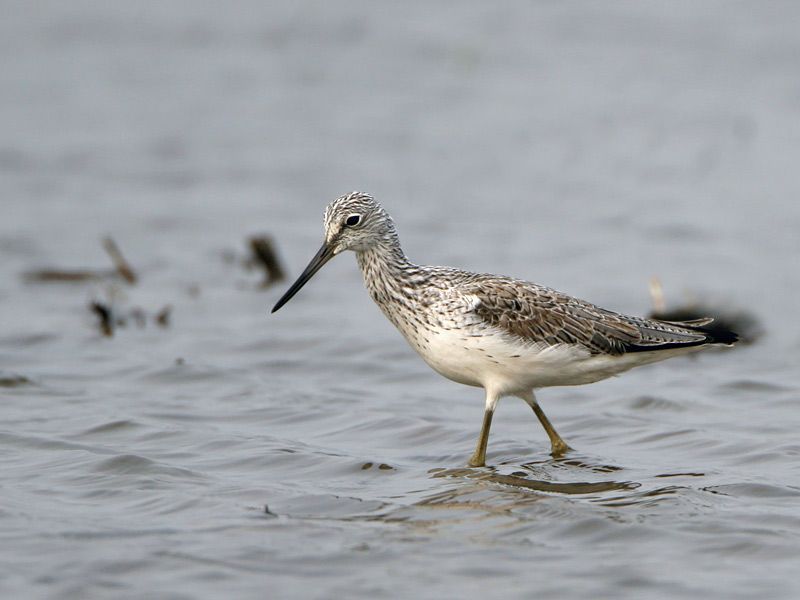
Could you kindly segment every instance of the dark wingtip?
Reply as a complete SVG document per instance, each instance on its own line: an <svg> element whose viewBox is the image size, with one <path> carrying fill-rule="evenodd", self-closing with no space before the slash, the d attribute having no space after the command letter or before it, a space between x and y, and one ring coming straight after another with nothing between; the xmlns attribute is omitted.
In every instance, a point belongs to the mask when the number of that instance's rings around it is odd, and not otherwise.
<svg viewBox="0 0 800 600"><path fill-rule="evenodd" d="M732 346L741 339L739 335L723 323L718 323L714 320L700 319L705 324L693 326L687 321L681 321L657 319L669 324L679 326L684 329L705 335L703 339L687 342L675 342L653 345L630 344L625 346L624 352L647 352L657 350L715 345Z"/></svg>
<svg viewBox="0 0 800 600"><path fill-rule="evenodd" d="M732 346L737 343L746 344L751 344L763 335L763 330L755 315L746 311L723 306L700 304L680 307L669 310L650 313L649 318L661 321L675 322L682 323L684 327L702 333L706 338L700 344L714 344L722 346ZM699 323L693 327L689 326L693 320L707 320L708 316L713 318L707 323Z"/></svg>
<svg viewBox="0 0 800 600"><path fill-rule="evenodd" d="M706 335L707 339L706 343L713 344L732 345L739 341L739 336L737 333L721 324L713 322L707 325L697 329Z"/></svg>
<svg viewBox="0 0 800 600"><path fill-rule="evenodd" d="M704 343L729 344L752 344L759 340L765 332L763 327L756 315L746 310L727 306L700 304L681 307L664 311L651 313L648 318L667 321L688 321L713 314L714 321L697 328L703 333L712 339Z"/></svg>

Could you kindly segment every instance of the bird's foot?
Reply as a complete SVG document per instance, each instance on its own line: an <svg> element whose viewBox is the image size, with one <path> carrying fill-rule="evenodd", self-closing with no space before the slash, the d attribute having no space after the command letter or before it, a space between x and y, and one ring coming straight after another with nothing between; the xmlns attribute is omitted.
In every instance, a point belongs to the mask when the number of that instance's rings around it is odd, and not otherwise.
<svg viewBox="0 0 800 600"><path fill-rule="evenodd" d="M467 463L469 467L477 468L481 467L485 467L485 455L481 456L477 455L478 454L473 454Z"/></svg>
<svg viewBox="0 0 800 600"><path fill-rule="evenodd" d="M573 450L570 446L567 445L564 441L560 439L552 442L551 447L551 456L556 459L563 457L567 453Z"/></svg>

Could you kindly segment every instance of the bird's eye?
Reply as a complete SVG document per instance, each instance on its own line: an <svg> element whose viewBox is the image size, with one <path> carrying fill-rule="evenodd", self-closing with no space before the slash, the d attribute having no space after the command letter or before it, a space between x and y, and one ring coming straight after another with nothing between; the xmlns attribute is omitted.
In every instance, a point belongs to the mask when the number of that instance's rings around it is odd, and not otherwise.
<svg viewBox="0 0 800 600"><path fill-rule="evenodd" d="M353 227L359 223L361 218L360 215L351 215L345 220L345 225Z"/></svg>

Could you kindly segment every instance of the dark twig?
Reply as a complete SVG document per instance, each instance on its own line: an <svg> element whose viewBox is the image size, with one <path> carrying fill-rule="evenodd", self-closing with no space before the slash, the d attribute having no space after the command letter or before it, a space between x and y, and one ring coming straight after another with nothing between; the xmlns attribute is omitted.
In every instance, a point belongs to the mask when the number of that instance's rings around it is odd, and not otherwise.
<svg viewBox="0 0 800 600"><path fill-rule="evenodd" d="M285 278L285 272L277 256L272 239L268 236L254 236L249 239L250 247L255 261L263 267L265 271L265 279L261 286L266 287Z"/></svg>
<svg viewBox="0 0 800 600"><path fill-rule="evenodd" d="M137 280L137 276L135 272L122 254L114 240L110 236L104 238L102 242L104 248L109 255L119 275L125 279L129 284L135 284Z"/></svg>
<svg viewBox="0 0 800 600"><path fill-rule="evenodd" d="M46 283L57 282L78 282L98 280L113 274L115 272L83 270L38 269L40 270L33 270L22 273L25 280L32 282L42 282Z"/></svg>
<svg viewBox="0 0 800 600"><path fill-rule="evenodd" d="M114 325L110 307L97 301L91 303L89 308L99 317L99 324L101 332L106 336L110 337L113 336Z"/></svg>

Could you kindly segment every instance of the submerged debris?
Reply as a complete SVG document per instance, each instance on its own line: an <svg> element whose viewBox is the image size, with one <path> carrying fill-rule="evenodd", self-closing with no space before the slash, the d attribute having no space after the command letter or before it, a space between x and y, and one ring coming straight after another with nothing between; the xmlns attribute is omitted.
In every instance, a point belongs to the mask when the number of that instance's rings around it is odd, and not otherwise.
<svg viewBox="0 0 800 600"><path fill-rule="evenodd" d="M704 301L690 301L684 304L667 308L664 298L663 289L659 278L652 278L650 284L650 292L653 305L653 309L647 317L665 321L689 321L709 317L715 320L703 328L713 335L723 335L728 332L735 332L739 337L739 344L751 344L758 340L764 333L763 327L755 315L747 311L730 306L712 304Z"/></svg>

